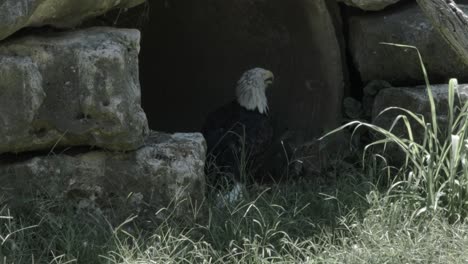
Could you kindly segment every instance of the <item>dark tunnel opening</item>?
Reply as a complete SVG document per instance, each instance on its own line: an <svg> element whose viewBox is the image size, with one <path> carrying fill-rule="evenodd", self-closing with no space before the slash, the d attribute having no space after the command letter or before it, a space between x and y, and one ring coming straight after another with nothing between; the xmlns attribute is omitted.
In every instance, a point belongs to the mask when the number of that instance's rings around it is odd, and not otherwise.
<svg viewBox="0 0 468 264"><path fill-rule="evenodd" d="M149 19L142 29L142 40L140 58L140 80L142 88L142 104L148 118L151 129L169 132L199 131L207 114L222 105L235 99L234 91L237 80L244 71L256 67L261 67L271 70L275 75L275 84L272 90L268 92L271 115L274 121L277 136L289 130L301 131L301 138L312 138L318 136L326 129L337 123L343 86L329 88L344 81L330 79L330 68L342 70L340 61L330 60L330 56L341 56L338 44L323 43L324 36L330 38L323 25L317 24L314 19L323 23L324 18L330 19L309 1L301 0L284 2L280 0L264 1L235 0L225 1L208 0L201 3L185 0L178 1L155 1L150 3ZM326 54L325 50L331 51L332 55Z"/></svg>

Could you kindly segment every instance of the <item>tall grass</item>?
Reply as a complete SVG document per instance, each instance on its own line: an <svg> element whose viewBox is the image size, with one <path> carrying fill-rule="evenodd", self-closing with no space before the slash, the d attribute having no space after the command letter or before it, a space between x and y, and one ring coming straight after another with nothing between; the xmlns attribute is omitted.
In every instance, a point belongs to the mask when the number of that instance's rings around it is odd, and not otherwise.
<svg viewBox="0 0 468 264"><path fill-rule="evenodd" d="M374 124L357 121L350 122L330 132L326 136L350 127L360 128L364 126L383 137L366 146L363 160L367 159L366 155L377 145L383 145L384 151L388 144L394 144L399 148L405 157L405 161L403 165L394 176L394 181L390 188L392 195L397 198L410 199L419 209L414 213L419 214L426 212L434 213L441 209L451 220L464 219L468 214L468 166L466 154L468 145L468 141L466 133L468 122L468 102L463 102L459 96L457 80L451 79L448 86L448 112L446 113L448 121L444 129L438 122L438 113L427 74L421 55L416 47L389 43L384 44L413 50L417 53L426 85L426 90L430 107L430 120L426 120L424 116L399 107L390 107L382 111L379 116L389 111L398 111L402 112L394 120L389 129L385 129ZM406 137L398 136L393 132L394 128L402 123L406 133ZM416 130L423 131L421 139L415 136Z"/></svg>
<svg viewBox="0 0 468 264"><path fill-rule="evenodd" d="M418 263L422 262L461 263L468 258L465 248L468 244L468 226L461 223L450 225L442 218L420 216L414 217L415 204L407 199L396 200L390 195L378 191L369 181L381 176L377 160L367 163L369 167L365 174L347 166L336 166L323 172L322 177L335 178L332 185L315 185L313 179L302 179L297 181L250 188L244 199L234 203L228 202L222 207L218 207L215 201L206 201L208 210L202 222L195 213L187 212L188 217L194 216L193 221L178 221L170 211L177 210L177 206L156 212L155 218L161 219L158 214L164 215L164 221L152 222L144 230L133 224L139 219L132 217L116 227L100 215L89 212L76 213L67 205L55 200L35 200L28 204L29 212L10 213L5 203L1 203L0 234L2 238L0 263L106 263L110 264L169 263Z"/></svg>
<svg viewBox="0 0 468 264"><path fill-rule="evenodd" d="M343 217L354 208L360 208L364 203L355 192L356 189L367 190L366 188L356 188L356 184L362 184L359 180L350 175L339 179L339 186L327 187L313 186L304 181L281 185L273 185L259 189L249 189L250 194L245 199L235 203L228 202L220 208L214 203L208 204L209 210L207 221L203 224L183 228L164 225L159 226L153 231L151 236L143 244L141 238L129 236L123 242L119 250L114 251L110 257L111 263L307 263L314 258L315 254L322 251L331 243L336 242L332 232L341 224L336 221L337 217ZM343 234L348 232L343 229Z"/></svg>
<svg viewBox="0 0 468 264"><path fill-rule="evenodd" d="M339 236L334 236L333 232L349 220L342 220L350 211L355 216L361 215L358 209L366 206L366 202L361 199L371 187L359 175L356 170L347 169L342 171L330 171L323 177L338 177L333 186L314 186L313 181L304 179L300 181L266 186L253 186L245 191L250 193L237 202L226 201L225 206L219 207L216 200L208 200L205 205L207 210L203 218L192 212L186 212L187 218L182 221L175 217L171 210L178 210L177 206L156 212L154 218L159 220L148 223L142 229L137 217L131 217L121 224L115 225L97 212L74 211L71 205L58 200L44 198L31 201L24 210L9 213L6 201L0 202L3 209L0 213L0 236L3 242L0 246L0 263L178 263L291 263L304 262L314 258L315 254L327 248L327 243L335 243ZM342 228L342 235L350 233Z"/></svg>

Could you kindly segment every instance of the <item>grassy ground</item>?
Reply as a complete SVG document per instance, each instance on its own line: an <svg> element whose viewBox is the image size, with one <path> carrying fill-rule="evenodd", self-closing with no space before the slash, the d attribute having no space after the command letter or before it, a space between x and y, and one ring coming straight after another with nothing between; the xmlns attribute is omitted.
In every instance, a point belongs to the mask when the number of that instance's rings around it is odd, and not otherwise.
<svg viewBox="0 0 468 264"><path fill-rule="evenodd" d="M448 223L445 216L434 214L421 214L417 216L415 205L377 190L369 180L374 180L373 174L345 166L324 173L330 184L319 184L320 179L303 179L292 182L267 186L255 186L249 189L249 198L244 201L220 208L207 202L209 211L202 223L182 224L171 220L144 231L136 229L132 224L136 219L130 219L120 226L113 226L99 215L88 213L77 214L58 202L45 199L32 201L22 212L10 212L6 206L2 207L0 222L0 259L5 263L272 263L468 263L468 226L460 222Z"/></svg>

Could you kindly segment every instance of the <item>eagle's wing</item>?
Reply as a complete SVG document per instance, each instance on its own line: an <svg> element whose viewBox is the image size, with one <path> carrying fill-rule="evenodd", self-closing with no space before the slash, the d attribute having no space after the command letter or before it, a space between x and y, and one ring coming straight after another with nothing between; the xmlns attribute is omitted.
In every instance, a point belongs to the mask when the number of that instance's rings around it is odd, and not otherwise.
<svg viewBox="0 0 468 264"><path fill-rule="evenodd" d="M273 139L273 129L268 116L261 114L257 111L248 110L240 106L236 101L215 111L208 116L202 131L207 142L208 150L208 160L215 163L217 167L226 173L232 173L237 179L240 173L239 168L239 155L243 151L247 156L247 162L251 172L255 175L255 168L263 162L264 154L271 146Z"/></svg>
<svg viewBox="0 0 468 264"><path fill-rule="evenodd" d="M238 122L239 118L239 113L240 107L234 102L224 106L209 114L206 120L202 129L202 132L207 142L208 152L217 152L221 151L227 147L227 143L232 136L228 132L233 128L234 124Z"/></svg>
<svg viewBox="0 0 468 264"><path fill-rule="evenodd" d="M251 155L253 159L255 159L264 154L270 147L273 141L273 127L269 118L265 115L261 114L256 111L243 110L241 114L240 121L245 126L246 138L246 143L249 149Z"/></svg>

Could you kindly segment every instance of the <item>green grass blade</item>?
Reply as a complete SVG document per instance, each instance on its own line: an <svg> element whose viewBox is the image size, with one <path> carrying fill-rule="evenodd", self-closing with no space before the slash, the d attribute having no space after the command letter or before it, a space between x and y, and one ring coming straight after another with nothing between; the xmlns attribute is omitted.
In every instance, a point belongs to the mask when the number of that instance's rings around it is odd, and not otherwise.
<svg viewBox="0 0 468 264"><path fill-rule="evenodd" d="M438 131L437 119L436 118L437 116L435 104L427 72L423 62L422 57L417 47L409 45L396 44L394 43L381 42L380 44L398 47L403 48L407 48L415 50L417 53L420 64L423 74L426 86L426 88L430 104L431 114L432 120L433 132L436 136L437 135Z"/></svg>

